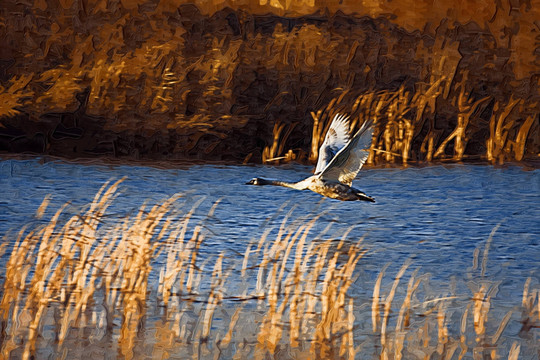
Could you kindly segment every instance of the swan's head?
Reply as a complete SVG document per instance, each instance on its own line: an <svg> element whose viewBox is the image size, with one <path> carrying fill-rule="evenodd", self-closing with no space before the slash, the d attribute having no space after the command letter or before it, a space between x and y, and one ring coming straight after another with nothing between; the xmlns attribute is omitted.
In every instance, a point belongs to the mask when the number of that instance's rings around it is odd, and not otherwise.
<svg viewBox="0 0 540 360"><path fill-rule="evenodd" d="M265 185L263 179L258 178L254 178L252 179L245 184L250 185L257 185L262 186L260 185Z"/></svg>

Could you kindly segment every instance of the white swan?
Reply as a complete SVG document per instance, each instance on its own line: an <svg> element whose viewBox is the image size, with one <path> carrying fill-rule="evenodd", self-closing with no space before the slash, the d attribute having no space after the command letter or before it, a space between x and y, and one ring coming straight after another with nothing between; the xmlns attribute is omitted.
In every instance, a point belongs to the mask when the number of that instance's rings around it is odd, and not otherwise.
<svg viewBox="0 0 540 360"><path fill-rule="evenodd" d="M372 121L365 122L354 136L350 137L349 117L336 114L332 122L319 151L319 157L314 175L304 180L294 183L289 183L283 181L254 178L245 184L252 185L270 185L281 186L299 190L310 190L327 197L344 201L360 200L374 202L375 200L358 189L351 187L352 182L367 159L373 133Z"/></svg>

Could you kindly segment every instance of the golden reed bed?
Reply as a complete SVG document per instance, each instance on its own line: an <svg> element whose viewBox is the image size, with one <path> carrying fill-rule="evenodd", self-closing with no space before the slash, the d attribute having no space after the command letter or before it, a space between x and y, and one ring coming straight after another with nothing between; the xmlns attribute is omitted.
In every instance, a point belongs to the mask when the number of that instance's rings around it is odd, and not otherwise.
<svg viewBox="0 0 540 360"><path fill-rule="evenodd" d="M64 216L65 204L44 226L21 229L17 239L5 238L0 308L1 358L84 358L91 356L102 358L225 358L286 359L293 358L350 359L354 358L403 359L527 359L539 354L540 288L536 280L524 277L522 301L501 312L493 306L501 281L485 276L491 238L473 255L468 294L448 290L433 294L427 282L427 274L409 270L413 264L406 260L397 274L387 274L386 266L382 267L367 301L349 294L351 286L363 286L354 273L365 251L360 240L346 240L347 233L339 240L315 241L310 233L318 218L291 220L289 214L280 225L275 238L269 238L270 228L233 260L224 253L210 257L203 256L205 223L211 221L217 202L203 220L194 225L193 216L198 204L180 215L174 206L182 197L174 196L154 206L142 205L137 213L120 219L108 216L107 209L115 200L121 180L111 185L105 184L90 204L74 216ZM35 216L42 217L50 199L46 197ZM509 323L519 324L520 332L506 331Z"/></svg>
<svg viewBox="0 0 540 360"><path fill-rule="evenodd" d="M104 156L137 159L186 159L260 163L277 158L307 163L314 161L323 130L336 112L347 113L357 120L365 116L378 119L378 137L369 163L427 163L437 161L538 162L540 150L538 59L539 48L537 36L540 13L538 2L485 0L475 2L394 0L316 2L311 0L218 0L205 1L177 0L106 0L100 1L4 0L0 20L0 137L0 151L11 153L30 152L72 158Z"/></svg>

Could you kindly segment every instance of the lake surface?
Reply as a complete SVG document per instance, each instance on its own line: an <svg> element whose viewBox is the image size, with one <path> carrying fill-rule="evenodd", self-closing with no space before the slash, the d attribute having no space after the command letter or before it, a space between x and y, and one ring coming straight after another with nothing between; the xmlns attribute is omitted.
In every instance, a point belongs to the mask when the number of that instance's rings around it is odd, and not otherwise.
<svg viewBox="0 0 540 360"><path fill-rule="evenodd" d="M347 238L354 243L363 238L363 246L369 250L358 266L359 278L373 281L382 267L389 263L388 273L395 273L407 260L422 273L429 273L433 283L447 284L451 279L465 279L465 271L472 267L475 249L483 250L491 232L496 228L489 249L486 274L502 279L503 283L516 284L500 290L501 299L513 298L513 304L519 301L525 279L530 276L538 284L540 272L540 170L526 171L516 166L496 168L490 166L458 165L400 169L364 169L354 185L376 199L376 203L358 202L342 202L324 198L309 191L301 192L283 188L245 186L245 182L255 176L295 181L311 175L312 167L291 165L277 167L251 166L196 165L167 169L133 165L92 165L39 159L21 160L8 159L0 162L0 235L5 241L13 242L19 229L26 224L46 222L61 205L68 201L72 204L65 212L79 212L81 206L91 201L104 182L125 177L120 194L111 207L109 217L121 217L135 212L146 201L151 204L160 202L176 193L184 193L180 206L186 213L197 201L202 200L193 221L203 220L216 200L221 200L212 219L203 222L207 232L202 254L214 255L224 252L229 263L240 259L248 243L257 241L267 228L272 227L271 235L275 234L284 217L291 211L290 219L304 222L316 216L321 215L308 239L314 241L341 237L343 233L353 227ZM51 201L43 220L37 220L34 215L44 197L52 194ZM369 294L372 288L364 289L358 284L350 290Z"/></svg>
<svg viewBox="0 0 540 360"><path fill-rule="evenodd" d="M198 266L207 261L210 267L219 254L224 254L224 270L234 273L227 280L223 303L212 325L218 332L229 325L221 315L239 306L235 299L247 285L239 274L244 253L250 244L256 244L266 231L268 244L275 239L283 222L294 228L318 217L307 239L308 243L341 238L345 235L351 245L360 244L367 252L356 267L352 284L347 293L354 299L355 343L361 343L364 354L377 354L378 338L372 333L370 311L375 281L382 269L386 269L381 288L381 299L387 295L400 268L407 263L409 267L397 291L390 320L394 324L406 292L407 282L413 275L422 278L422 291L416 291L415 319L420 322L428 308L440 300L451 299L446 310L447 324L454 335L459 334L462 317L482 286L493 289L488 334L495 334L504 315L513 314L498 345L499 353L508 354L511 343L520 336L523 323L518 310L527 278L533 292L540 284L540 170L526 171L516 166L497 168L489 166L459 165L398 169L364 169L354 185L376 199L377 203L357 202L342 202L325 198L309 191L302 192L284 188L246 186L245 182L255 176L295 181L310 176L313 167L294 165L280 166L170 165L167 169L136 165L111 165L74 163L41 159L20 160L6 159L0 161L0 235L4 243L13 244L20 229L27 224L30 229L47 223L62 204L68 203L59 222L82 212L105 182L125 178L106 214L100 220L104 227L116 224L127 216L134 217L144 203L152 205L161 203L175 194L182 194L168 215L180 219L196 205L187 236L198 223L206 237L198 252ZM242 312L253 328L242 322L244 334L258 334L256 324L267 310L261 302L247 300ZM149 334L140 341L153 343L152 336L162 322L159 307L149 312L145 331ZM534 359L537 349L534 339L527 335L523 339L522 355L524 359ZM43 358L55 353L54 336L45 337L48 342L41 349ZM35 215L43 199L50 194L50 203L41 219ZM101 341L95 344L99 350L117 354L113 344ZM0 277L4 276L10 246L0 260ZM166 253L154 258L153 269L163 268ZM210 274L201 286L203 300L208 298ZM149 278L151 292L157 289L157 270ZM72 352L79 348L80 339L75 336L68 347ZM468 344L472 350L474 334L469 325ZM213 216L207 215L216 201L220 201ZM255 275L248 275L248 281L255 281Z"/></svg>

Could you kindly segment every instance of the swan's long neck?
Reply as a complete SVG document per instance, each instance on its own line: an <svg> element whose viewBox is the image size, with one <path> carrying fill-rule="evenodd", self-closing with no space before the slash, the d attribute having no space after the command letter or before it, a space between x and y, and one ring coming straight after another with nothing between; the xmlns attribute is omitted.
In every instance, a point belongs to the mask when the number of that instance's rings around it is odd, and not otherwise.
<svg viewBox="0 0 540 360"><path fill-rule="evenodd" d="M280 186L294 189L299 190L303 190L307 189L307 184L303 181L292 183L283 181L267 179L259 179L261 185L269 185Z"/></svg>

